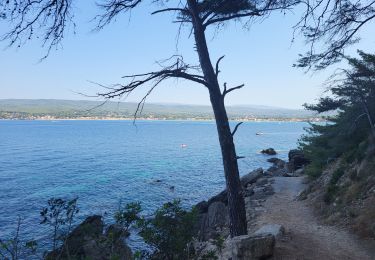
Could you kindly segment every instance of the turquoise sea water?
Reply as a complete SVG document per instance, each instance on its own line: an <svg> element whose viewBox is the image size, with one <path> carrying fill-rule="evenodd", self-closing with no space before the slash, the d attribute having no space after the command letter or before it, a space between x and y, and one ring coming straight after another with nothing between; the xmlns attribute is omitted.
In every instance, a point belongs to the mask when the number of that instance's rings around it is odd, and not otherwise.
<svg viewBox="0 0 375 260"><path fill-rule="evenodd" d="M27 237L41 239L46 236L46 231L39 224L39 211L51 197L79 198L78 203L81 210L80 215L81 219L90 214L104 214L109 221L119 202L141 201L146 211L151 211L165 202L179 197L184 206L190 206L217 193L225 187L218 139L214 122L172 121L137 121L135 127L132 121L0 121L0 237L6 236L15 231L17 216L22 216L22 232ZM296 147L298 138L304 133L303 128L308 124L293 122L248 122L241 125L235 136L237 154L246 158L239 161L241 176L258 167L266 167L271 166L265 160L269 157L258 152L262 149L272 147L277 150L279 158L286 158L288 150ZM255 135L261 131L264 135Z"/></svg>

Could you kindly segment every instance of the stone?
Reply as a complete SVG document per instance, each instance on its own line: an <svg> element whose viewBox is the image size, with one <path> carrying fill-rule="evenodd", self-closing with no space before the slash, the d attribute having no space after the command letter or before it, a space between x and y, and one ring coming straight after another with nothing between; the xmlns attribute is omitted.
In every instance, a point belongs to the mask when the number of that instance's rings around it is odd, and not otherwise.
<svg viewBox="0 0 375 260"><path fill-rule="evenodd" d="M284 234L285 233L285 229L282 225L276 224L267 224L258 229L254 234L259 235L265 235L270 234L274 236L277 239L281 238Z"/></svg>
<svg viewBox="0 0 375 260"><path fill-rule="evenodd" d="M222 227L228 224L229 221L228 216L228 210L224 203L220 202L215 202L208 206L208 226L211 228Z"/></svg>
<svg viewBox="0 0 375 260"><path fill-rule="evenodd" d="M209 204L208 203L207 201L203 201L199 202L198 204L196 204L195 208L197 209L198 213L206 213L208 209Z"/></svg>
<svg viewBox="0 0 375 260"><path fill-rule="evenodd" d="M275 150L272 148L268 148L261 151L262 154L272 155L276 155L277 154Z"/></svg>
<svg viewBox="0 0 375 260"><path fill-rule="evenodd" d="M300 168L296 170L295 170L293 174L293 175L299 177L297 176L302 176L304 173L304 168Z"/></svg>
<svg viewBox="0 0 375 260"><path fill-rule="evenodd" d="M303 151L296 149L294 149L289 151L288 156L289 161L288 166L290 171L294 171L310 163L310 160L305 157Z"/></svg>
<svg viewBox="0 0 375 260"><path fill-rule="evenodd" d="M248 186L248 185L256 182L258 178L260 178L263 174L263 169L261 168L259 168L241 177L241 185L244 187Z"/></svg>
<svg viewBox="0 0 375 260"><path fill-rule="evenodd" d="M99 260L116 258L114 259L125 260L132 259L132 253L129 247L125 243L122 238L122 234L119 234L119 227L111 226L108 228L106 234L103 234L104 224L101 216L95 215L87 218L70 233L61 247L48 253L45 258L47 260L58 259L62 260L69 259L84 259Z"/></svg>
<svg viewBox="0 0 375 260"><path fill-rule="evenodd" d="M281 160L281 159L274 157L267 159L267 163L268 162L275 164L280 160Z"/></svg>
<svg viewBox="0 0 375 260"><path fill-rule="evenodd" d="M208 203L208 205L212 204L214 202L223 202L226 206L228 202L227 197L227 191L225 190L221 192L215 196L209 199L207 203Z"/></svg>
<svg viewBox="0 0 375 260"><path fill-rule="evenodd" d="M256 181L256 185L261 186L262 186L268 183L268 179L264 178L260 178Z"/></svg>
<svg viewBox="0 0 375 260"><path fill-rule="evenodd" d="M253 234L251 235L246 235L235 237L231 240L231 246L232 260L248 260L265 259L272 256L274 252L275 242L275 237L270 234L263 234L257 235Z"/></svg>

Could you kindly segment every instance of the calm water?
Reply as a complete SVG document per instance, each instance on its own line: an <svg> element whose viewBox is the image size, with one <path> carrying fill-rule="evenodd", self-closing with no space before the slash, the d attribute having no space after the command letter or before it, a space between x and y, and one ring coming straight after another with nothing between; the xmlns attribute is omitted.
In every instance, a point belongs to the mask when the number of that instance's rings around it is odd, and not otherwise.
<svg viewBox="0 0 375 260"><path fill-rule="evenodd" d="M135 126L129 121L0 121L0 238L14 233L17 216L21 216L23 220L22 232L27 236L39 239L44 237L46 233L39 225L39 211L50 197L63 197L72 198L78 195L81 218L90 214L106 214L108 221L120 202L141 201L146 210L153 210L163 203L179 197L185 206L189 206L213 195L224 188L224 180L219 145L214 122L160 121L138 121ZM270 166L266 161L268 157L259 153L260 149L272 147L277 150L280 158L286 158L288 150L296 147L296 143L307 123L252 122L243 124L237 132L235 138L237 154L247 157L239 161L241 176L254 168ZM255 132L264 132L258 137ZM187 144L186 148L181 148L181 144ZM169 188L174 185L174 192Z"/></svg>

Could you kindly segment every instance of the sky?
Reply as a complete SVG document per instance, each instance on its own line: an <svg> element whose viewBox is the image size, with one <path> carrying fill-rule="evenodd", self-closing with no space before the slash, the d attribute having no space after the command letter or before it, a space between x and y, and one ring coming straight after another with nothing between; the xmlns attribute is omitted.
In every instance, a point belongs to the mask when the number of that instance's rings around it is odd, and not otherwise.
<svg viewBox="0 0 375 260"><path fill-rule="evenodd" d="M34 40L19 48L7 48L6 42L0 42L0 99L16 98L21 99L47 99L98 100L94 97L86 97L104 91L97 83L107 85L125 82L121 76L154 71L160 68L157 62L164 60L175 54L181 54L188 63L197 64L198 60L189 28L184 28L178 36L178 25L171 23L174 14L149 15L155 8L144 6L134 10L130 15L124 15L99 32L94 32L95 23L91 19L98 13L93 1L79 1L75 7L76 34L69 30L59 49L51 52L47 59L40 61L46 52L39 41ZM246 87L227 95L226 105L263 105L290 108L301 108L302 103L311 103L321 96L324 90L323 83L338 66L346 66L342 63L321 72L308 72L292 67L300 53L304 53L308 47L298 35L292 44L293 28L299 17L298 10L288 14L275 13L261 23L255 23L247 30L240 24L230 23L218 31L208 31L207 38L211 57L214 62L219 56L226 55L221 64L220 84L227 82L228 86L234 86L244 83ZM208 91L203 86L180 80L170 80L160 85L152 94L146 102L159 103L175 103L209 105ZM355 53L356 47L366 51L373 49L375 41L375 34L369 30L362 32L362 40L360 44L348 49L348 53ZM138 102L149 88L143 87L122 101ZM6 23L0 20L0 35L8 30Z"/></svg>

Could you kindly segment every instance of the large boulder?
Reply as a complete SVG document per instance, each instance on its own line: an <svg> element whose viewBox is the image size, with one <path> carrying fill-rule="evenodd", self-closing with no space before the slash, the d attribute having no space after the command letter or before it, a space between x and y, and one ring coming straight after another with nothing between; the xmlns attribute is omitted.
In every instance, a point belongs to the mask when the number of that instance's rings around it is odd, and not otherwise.
<svg viewBox="0 0 375 260"><path fill-rule="evenodd" d="M254 235L246 235L235 237L231 241L231 248L232 260L256 260L265 259L272 256L274 252L275 242L275 237L270 234L261 234L257 235L253 234Z"/></svg>
<svg viewBox="0 0 375 260"><path fill-rule="evenodd" d="M243 188L245 188L250 184L255 183L263 174L263 169L261 168L259 168L241 177L241 184Z"/></svg>
<svg viewBox="0 0 375 260"><path fill-rule="evenodd" d="M276 224L267 224L258 229L254 234L257 235L265 235L269 234L274 236L276 239L280 238L284 235L285 231L285 229L282 225Z"/></svg>
<svg viewBox="0 0 375 260"><path fill-rule="evenodd" d="M310 163L310 160L304 156L304 155L303 151L296 149L292 149L294 150L290 150L288 154L289 163L288 164L289 170L293 172L298 169L302 168L306 165Z"/></svg>
<svg viewBox="0 0 375 260"><path fill-rule="evenodd" d="M208 213L207 218L209 227L214 228L221 228L228 224L229 222L228 214L228 210L225 204L221 202L213 202L208 208Z"/></svg>
<svg viewBox="0 0 375 260"><path fill-rule="evenodd" d="M198 227L197 233L199 240L204 241L217 237L221 233L229 226L229 219L228 208L224 203L219 201L215 201L208 206L207 213L201 214L199 215L197 225L198 223L197 229Z"/></svg>
<svg viewBox="0 0 375 260"><path fill-rule="evenodd" d="M122 238L118 233L114 234L110 231L108 231L103 235L104 223L101 216L95 215L87 218L70 233L61 247L55 250L50 252L46 255L45 259L49 260L60 259L62 260L67 259L87 259L96 260L113 259L128 260L132 259L132 253L129 247L125 243Z"/></svg>
<svg viewBox="0 0 375 260"><path fill-rule="evenodd" d="M277 154L275 150L272 148L268 148L261 151L262 154L272 155L276 155Z"/></svg>

